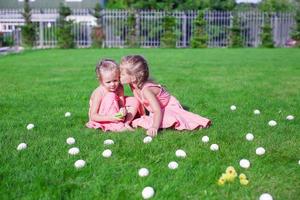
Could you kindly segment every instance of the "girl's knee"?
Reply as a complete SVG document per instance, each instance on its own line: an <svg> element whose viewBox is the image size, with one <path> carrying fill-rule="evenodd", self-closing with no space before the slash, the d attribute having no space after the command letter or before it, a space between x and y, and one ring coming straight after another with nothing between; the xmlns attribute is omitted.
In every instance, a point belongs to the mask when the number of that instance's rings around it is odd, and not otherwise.
<svg viewBox="0 0 300 200"><path fill-rule="evenodd" d="M126 97L126 101L125 99L126 103L126 107L131 107L138 108L140 105L139 101L134 97Z"/></svg>

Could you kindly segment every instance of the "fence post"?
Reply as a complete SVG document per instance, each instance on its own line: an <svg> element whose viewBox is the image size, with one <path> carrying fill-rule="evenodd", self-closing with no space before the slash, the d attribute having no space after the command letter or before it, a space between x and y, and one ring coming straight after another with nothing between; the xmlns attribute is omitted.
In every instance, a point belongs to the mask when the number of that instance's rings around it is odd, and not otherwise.
<svg viewBox="0 0 300 200"><path fill-rule="evenodd" d="M136 41L138 44L136 45L140 46L141 42L140 31L140 15L139 10L135 10L135 18L136 22L135 25L135 29Z"/></svg>
<svg viewBox="0 0 300 200"><path fill-rule="evenodd" d="M43 31L43 23L40 19L39 24L39 47L42 48L44 43L44 41L43 34L44 36Z"/></svg>
<svg viewBox="0 0 300 200"><path fill-rule="evenodd" d="M183 42L182 47L187 47L187 19L186 12L182 12L183 14L182 30L183 34L182 37L183 35Z"/></svg>
<svg viewBox="0 0 300 200"><path fill-rule="evenodd" d="M86 45L90 47L91 47L92 41L91 36L91 34L92 30L91 32L92 27L93 27L91 23L87 22L89 23L86 23L87 31L87 44Z"/></svg>

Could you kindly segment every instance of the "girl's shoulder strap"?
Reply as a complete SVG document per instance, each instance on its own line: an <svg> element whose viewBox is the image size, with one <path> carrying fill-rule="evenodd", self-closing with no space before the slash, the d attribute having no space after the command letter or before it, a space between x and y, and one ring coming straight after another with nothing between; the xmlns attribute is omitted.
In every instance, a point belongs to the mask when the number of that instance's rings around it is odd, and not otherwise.
<svg viewBox="0 0 300 200"><path fill-rule="evenodd" d="M142 91L144 88L151 87L157 87L161 88L162 86L159 84L157 84L153 82L148 82L144 84L142 88Z"/></svg>
<svg viewBox="0 0 300 200"><path fill-rule="evenodd" d="M156 94L159 95L164 91L163 87L159 84L152 82L148 82L144 84L141 90L142 96L142 98L144 98L143 95L145 87L146 88L155 87L155 88L159 88L159 92Z"/></svg>

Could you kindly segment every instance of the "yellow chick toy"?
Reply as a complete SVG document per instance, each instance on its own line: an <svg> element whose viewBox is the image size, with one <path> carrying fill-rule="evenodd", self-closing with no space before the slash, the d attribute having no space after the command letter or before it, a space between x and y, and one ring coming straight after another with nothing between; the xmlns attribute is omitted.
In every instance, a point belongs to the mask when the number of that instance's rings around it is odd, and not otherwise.
<svg viewBox="0 0 300 200"><path fill-rule="evenodd" d="M245 174L241 173L239 176L241 186L242 185L248 185L249 181L248 179L247 181L247 178Z"/></svg>
<svg viewBox="0 0 300 200"><path fill-rule="evenodd" d="M240 179L240 184L243 185L248 185L249 181L246 179Z"/></svg>
<svg viewBox="0 0 300 200"><path fill-rule="evenodd" d="M236 177L237 174L234 168L235 167L230 166L228 168L227 166L226 173L226 174L235 175Z"/></svg>
<svg viewBox="0 0 300 200"><path fill-rule="evenodd" d="M239 179L242 180L246 180L247 178L245 174L241 173L239 176Z"/></svg>
<svg viewBox="0 0 300 200"><path fill-rule="evenodd" d="M229 168L228 166L225 172L227 173L222 173L222 174L217 183L218 183L219 186L223 186L226 182L233 182L238 175L236 171L233 166L229 166ZM239 176L241 186L242 185L247 185L249 184L249 180L247 180L247 178L245 174L241 173Z"/></svg>
<svg viewBox="0 0 300 200"><path fill-rule="evenodd" d="M225 179L221 177L220 179L219 177L218 184L219 186L223 186L225 183Z"/></svg>
<svg viewBox="0 0 300 200"><path fill-rule="evenodd" d="M225 183L227 181L228 177L229 176L225 173L222 173L221 177L220 178L220 179L224 179Z"/></svg>
<svg viewBox="0 0 300 200"><path fill-rule="evenodd" d="M233 182L234 180L237 176L237 174L234 168L235 167L230 166L228 168L227 166L226 173L226 179L225 180L229 182Z"/></svg>
<svg viewBox="0 0 300 200"><path fill-rule="evenodd" d="M123 111L122 113L121 111L117 113L113 116L116 118L119 118L120 119L124 117Z"/></svg>

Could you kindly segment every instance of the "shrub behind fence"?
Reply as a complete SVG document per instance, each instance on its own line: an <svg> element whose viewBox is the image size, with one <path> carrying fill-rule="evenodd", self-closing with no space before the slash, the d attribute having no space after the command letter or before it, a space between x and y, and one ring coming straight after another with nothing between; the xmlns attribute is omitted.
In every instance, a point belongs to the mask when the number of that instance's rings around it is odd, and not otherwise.
<svg viewBox="0 0 300 200"><path fill-rule="evenodd" d="M231 12L221 11L208 11L203 15L206 22L205 30L208 36L207 47L228 47L230 44L230 34L233 23L233 16L238 16L239 18L239 23L243 45L247 47L258 47L261 43L261 31L266 13L250 11L246 12L245 11L239 12L235 15ZM135 11L134 17L136 21L135 25L136 29L135 36L138 44L142 47L160 47L162 37L164 32L163 21L166 15L165 11L142 10L140 11ZM101 10L101 15L103 15L103 27L105 35L103 46L108 47L126 47L132 31L127 25L129 17L133 17L131 12L126 10ZM54 9L44 9L42 10L32 10L32 20L36 28L37 34L37 38L36 47L45 48L57 46L57 40L56 36L57 26L58 10ZM91 38L92 27L96 25L95 19L92 15L91 11L87 9L74 9L68 20L73 20L73 25L74 41L77 47L90 47L92 43ZM176 19L175 33L176 37L176 47L189 47L191 38L194 31L194 21L198 15L198 11L174 11L170 14ZM295 26L294 13L272 13L270 17L274 43L278 47L285 47L287 39L290 39L291 28ZM20 27L24 25L24 20L21 15L22 9L6 10L1 9L0 12L0 32L10 32L15 45L20 45Z"/></svg>

